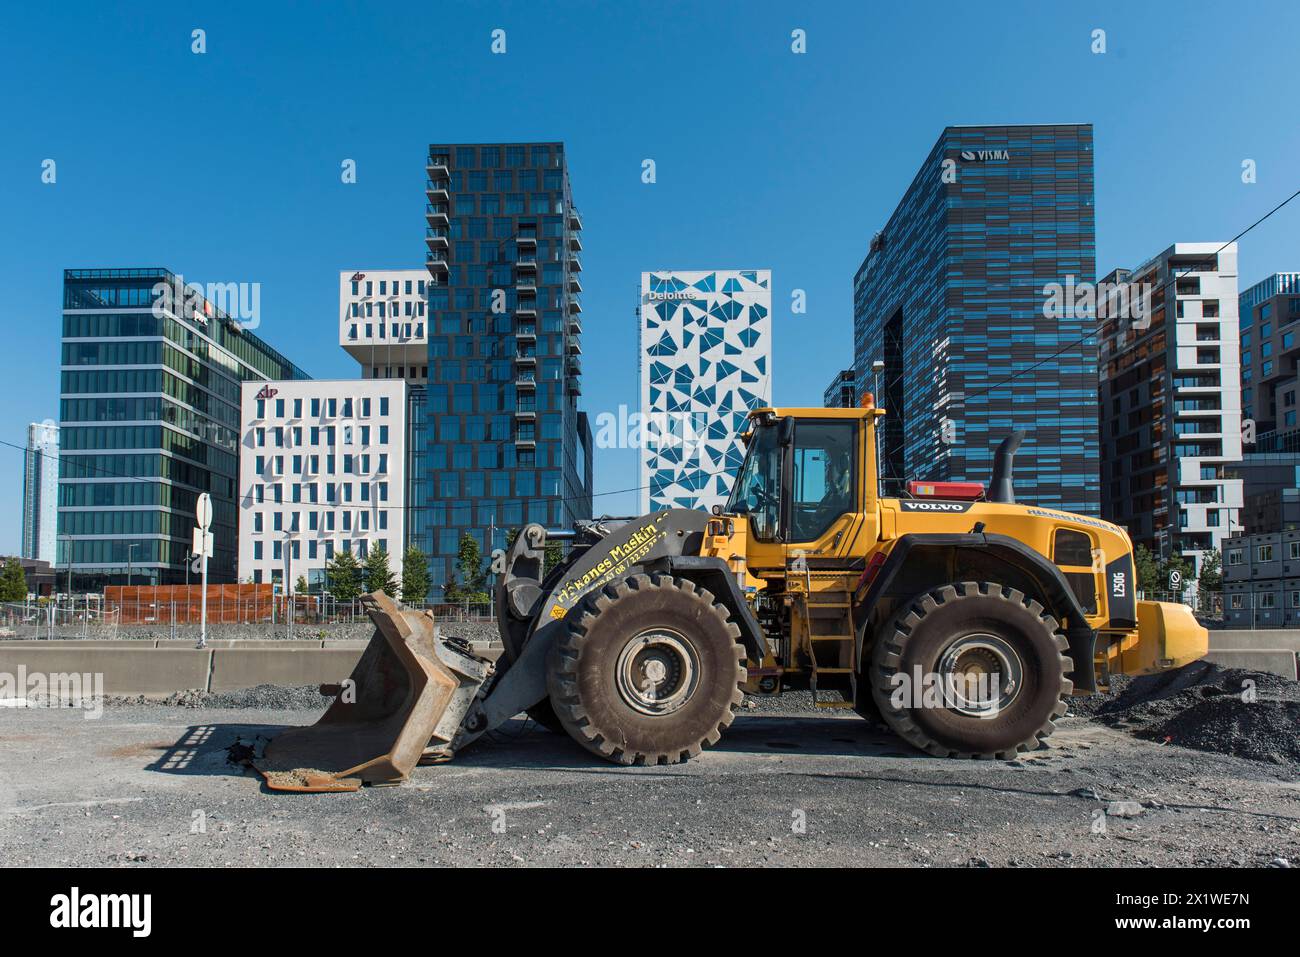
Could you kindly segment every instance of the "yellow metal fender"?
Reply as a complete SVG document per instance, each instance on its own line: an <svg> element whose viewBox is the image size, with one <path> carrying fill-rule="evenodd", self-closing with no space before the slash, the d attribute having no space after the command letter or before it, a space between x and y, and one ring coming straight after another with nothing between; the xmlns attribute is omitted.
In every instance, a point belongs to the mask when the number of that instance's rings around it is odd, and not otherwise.
<svg viewBox="0 0 1300 957"><path fill-rule="evenodd" d="M1130 675L1147 674L1181 667L1205 656L1208 651L1208 630L1198 623L1188 607L1178 603L1137 601L1138 630L1122 640L1109 646L1107 650L1107 664L1109 672Z"/></svg>

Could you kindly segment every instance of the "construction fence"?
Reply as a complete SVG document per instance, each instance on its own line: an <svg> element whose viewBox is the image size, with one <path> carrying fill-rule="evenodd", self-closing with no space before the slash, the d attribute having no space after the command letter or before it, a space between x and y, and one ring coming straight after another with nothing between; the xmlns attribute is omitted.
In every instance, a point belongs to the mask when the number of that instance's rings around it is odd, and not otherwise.
<svg viewBox="0 0 1300 957"><path fill-rule="evenodd" d="M199 626L203 615L201 586L162 586L110 587L103 593L0 604L0 638L112 638L142 631L171 631L180 626ZM330 596L290 596L273 594L271 585L208 585L206 620L210 629L226 625L344 625L368 622L368 616L360 600L342 601ZM398 606L415 611L430 611L438 622L494 622L493 604L467 602L402 604Z"/></svg>
<svg viewBox="0 0 1300 957"><path fill-rule="evenodd" d="M20 603L0 603L0 639L82 638L87 639L112 639L118 637L121 615L119 610L105 607L101 595L88 595L66 599L62 601L28 601Z"/></svg>

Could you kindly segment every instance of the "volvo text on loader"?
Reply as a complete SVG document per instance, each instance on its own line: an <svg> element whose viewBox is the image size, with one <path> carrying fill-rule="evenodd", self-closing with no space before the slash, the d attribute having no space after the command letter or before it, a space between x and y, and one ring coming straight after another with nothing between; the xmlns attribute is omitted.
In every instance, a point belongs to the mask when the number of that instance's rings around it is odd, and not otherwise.
<svg viewBox="0 0 1300 957"><path fill-rule="evenodd" d="M1205 654L1208 635L1183 605L1138 601L1131 541L1123 529L1095 518L1015 502L1010 475L1019 432L999 447L990 484L911 482L898 497L881 496L876 453L878 410L868 395L857 409L757 409L749 415L748 450L727 505L711 514L679 509L549 533L537 524L522 529L498 569L495 607L504 652L495 663L475 655L467 642L440 635L429 615L401 609L380 592L364 598L377 632L346 684L321 689L337 696L317 725L288 731L272 740L256 764L273 789L316 791L400 783L418 763L439 763L523 711L603 758L622 764L677 763L720 740L744 694L774 695L790 688L810 689L818 707L844 707L880 719L915 747L937 756L1006 758L1041 746L1073 692L1092 692L1113 673L1141 674L1180 666ZM544 546L558 537L570 545L564 562L543 570Z"/></svg>

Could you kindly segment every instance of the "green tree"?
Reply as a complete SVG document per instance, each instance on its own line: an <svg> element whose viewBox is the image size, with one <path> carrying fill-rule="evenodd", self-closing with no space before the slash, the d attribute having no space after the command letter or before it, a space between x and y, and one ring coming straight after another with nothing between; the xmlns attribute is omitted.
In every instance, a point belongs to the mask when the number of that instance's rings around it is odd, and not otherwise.
<svg viewBox="0 0 1300 957"><path fill-rule="evenodd" d="M16 557L3 558L4 564L3 569L0 573L0 601L7 602L22 602L27 598L28 590L21 563Z"/></svg>
<svg viewBox="0 0 1300 957"><path fill-rule="evenodd" d="M480 544L471 534L465 532L459 542L457 563L464 592L481 593L485 592L487 571L484 565ZM463 597L459 600L475 600L475 599Z"/></svg>
<svg viewBox="0 0 1300 957"><path fill-rule="evenodd" d="M429 591L430 579L427 555L416 546L412 545L407 548L403 557L403 574L401 584L401 599L404 604L412 605L425 602Z"/></svg>
<svg viewBox="0 0 1300 957"><path fill-rule="evenodd" d="M1155 557L1144 544L1138 544L1134 551L1134 559L1137 578L1137 588L1145 592L1155 591L1159 586L1159 566Z"/></svg>
<svg viewBox="0 0 1300 957"><path fill-rule="evenodd" d="M369 549L364 565L364 575L366 592L371 593L381 591L393 598L398 591L397 581L390 568L386 549L379 547Z"/></svg>
<svg viewBox="0 0 1300 957"><path fill-rule="evenodd" d="M565 559L563 543L556 541L548 541L544 548L544 557L543 561L544 573L550 571L557 566L563 563Z"/></svg>
<svg viewBox="0 0 1300 957"><path fill-rule="evenodd" d="M1216 547L1202 554L1201 569L1198 579L1198 586L1201 591L1219 591L1222 587L1222 560L1220 552Z"/></svg>
<svg viewBox="0 0 1300 957"><path fill-rule="evenodd" d="M342 551L326 564L326 572L331 594L340 601L351 601L360 596L362 587L361 567L351 551Z"/></svg>
<svg viewBox="0 0 1300 957"><path fill-rule="evenodd" d="M308 593L308 584L305 576L300 575L297 579L294 586L295 594L304 595Z"/></svg>

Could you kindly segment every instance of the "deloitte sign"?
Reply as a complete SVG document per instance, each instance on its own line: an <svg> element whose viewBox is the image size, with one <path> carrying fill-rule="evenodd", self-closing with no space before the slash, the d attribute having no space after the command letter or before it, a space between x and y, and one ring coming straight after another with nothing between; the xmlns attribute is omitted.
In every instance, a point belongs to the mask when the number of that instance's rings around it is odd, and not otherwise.
<svg viewBox="0 0 1300 957"><path fill-rule="evenodd" d="M651 291L647 293L647 300L651 302L662 301L693 301L697 299L696 293L687 290L682 290L678 291L673 291L661 292Z"/></svg>

